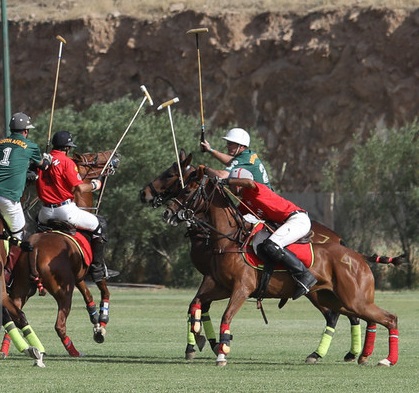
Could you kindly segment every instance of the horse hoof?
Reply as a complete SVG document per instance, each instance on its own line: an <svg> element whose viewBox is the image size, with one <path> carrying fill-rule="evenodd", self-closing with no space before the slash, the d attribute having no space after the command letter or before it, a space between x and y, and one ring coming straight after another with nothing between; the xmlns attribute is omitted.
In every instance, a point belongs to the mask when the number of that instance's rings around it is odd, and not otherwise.
<svg viewBox="0 0 419 393"><path fill-rule="evenodd" d="M196 345L197 345L200 352L202 352L203 349L205 345L206 341L206 340L205 336L201 335L196 335L195 339L196 341Z"/></svg>
<svg viewBox="0 0 419 393"><path fill-rule="evenodd" d="M366 365L368 361L368 357L366 356L360 356L358 359L358 364L361 365Z"/></svg>
<svg viewBox="0 0 419 393"><path fill-rule="evenodd" d="M43 353L40 353L40 357L41 356L39 359L35 359L33 365L35 367L44 368L46 367L43 361Z"/></svg>
<svg viewBox="0 0 419 393"><path fill-rule="evenodd" d="M356 355L355 355L350 352L349 352L345 355L344 360L344 362L355 362L356 359Z"/></svg>
<svg viewBox="0 0 419 393"><path fill-rule="evenodd" d="M6 359L7 355L6 353L2 352L0 352L0 359L2 360Z"/></svg>
<svg viewBox="0 0 419 393"><path fill-rule="evenodd" d="M95 342L99 343L103 343L105 340L106 331L104 327L100 326L101 327L94 327L93 330L94 334L93 337Z"/></svg>
<svg viewBox="0 0 419 393"><path fill-rule="evenodd" d="M223 367L227 365L227 360L225 354L218 354L216 361L216 366Z"/></svg>
<svg viewBox="0 0 419 393"><path fill-rule="evenodd" d="M37 360L40 359L42 360L42 355L36 347L33 347L31 346L29 347L23 351L25 354L33 359Z"/></svg>
<svg viewBox="0 0 419 393"><path fill-rule="evenodd" d="M310 364L308 365L316 364L318 360L317 358L308 356L305 361L305 364Z"/></svg>
<svg viewBox="0 0 419 393"><path fill-rule="evenodd" d="M384 359L380 361L379 361L377 365L378 366L380 366L389 367L393 365L388 359Z"/></svg>
<svg viewBox="0 0 419 393"><path fill-rule="evenodd" d="M185 360L191 361L189 360L194 360L196 356L196 351L191 351L193 352L185 352Z"/></svg>

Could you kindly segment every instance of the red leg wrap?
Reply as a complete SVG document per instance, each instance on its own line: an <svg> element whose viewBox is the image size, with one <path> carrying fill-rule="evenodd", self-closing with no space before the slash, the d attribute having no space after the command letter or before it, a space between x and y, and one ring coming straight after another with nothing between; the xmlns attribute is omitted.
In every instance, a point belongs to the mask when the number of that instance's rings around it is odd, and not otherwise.
<svg viewBox="0 0 419 393"><path fill-rule="evenodd" d="M389 355L387 359L389 360L392 365L396 364L398 360L398 334L398 329L390 329L389 334Z"/></svg>
<svg viewBox="0 0 419 393"><path fill-rule="evenodd" d="M3 356L8 356L10 347L11 340L10 335L6 333L3 338L2 346L1 347L1 352L5 355Z"/></svg>
<svg viewBox="0 0 419 393"><path fill-rule="evenodd" d="M80 354L76 349L73 344L71 340L67 335L62 342L70 356L75 357L80 357Z"/></svg>
<svg viewBox="0 0 419 393"><path fill-rule="evenodd" d="M376 324L372 324L372 325L367 326L367 328L362 356L369 357L373 352L375 343L376 333Z"/></svg>

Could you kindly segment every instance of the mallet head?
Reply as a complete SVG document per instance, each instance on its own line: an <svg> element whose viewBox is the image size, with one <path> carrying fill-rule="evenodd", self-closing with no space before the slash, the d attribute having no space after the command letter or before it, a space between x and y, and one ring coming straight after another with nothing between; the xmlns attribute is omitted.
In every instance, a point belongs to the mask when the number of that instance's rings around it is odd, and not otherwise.
<svg viewBox="0 0 419 393"><path fill-rule="evenodd" d="M194 28L196 29L191 29L186 32L186 34L196 34L205 33L209 31L208 28Z"/></svg>
<svg viewBox="0 0 419 393"><path fill-rule="evenodd" d="M148 102L149 102L150 106L153 106L153 100L152 100L150 95L147 90L148 89L144 86L146 85L141 85L140 89L141 89L144 94L147 98Z"/></svg>
<svg viewBox="0 0 419 393"><path fill-rule="evenodd" d="M175 103L179 102L179 98L177 97L174 98L161 104L157 109L158 110L160 110L166 107L170 106Z"/></svg>
<svg viewBox="0 0 419 393"><path fill-rule="evenodd" d="M66 44L66 41L62 36L58 35L56 37L57 41L58 40L64 44Z"/></svg>

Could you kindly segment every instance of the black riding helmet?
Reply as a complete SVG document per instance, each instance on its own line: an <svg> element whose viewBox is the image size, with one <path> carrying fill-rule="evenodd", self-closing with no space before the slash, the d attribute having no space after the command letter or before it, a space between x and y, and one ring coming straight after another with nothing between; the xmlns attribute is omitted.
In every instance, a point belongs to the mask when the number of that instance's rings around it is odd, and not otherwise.
<svg viewBox="0 0 419 393"><path fill-rule="evenodd" d="M15 131L20 131L27 130L35 128L32 124L31 121L31 117L22 112L18 112L18 113L13 114L9 124L9 127L12 132Z"/></svg>
<svg viewBox="0 0 419 393"><path fill-rule="evenodd" d="M52 139L52 144L54 148L73 147L77 147L73 142L73 138L71 134L67 131L59 131L54 134L54 135Z"/></svg>

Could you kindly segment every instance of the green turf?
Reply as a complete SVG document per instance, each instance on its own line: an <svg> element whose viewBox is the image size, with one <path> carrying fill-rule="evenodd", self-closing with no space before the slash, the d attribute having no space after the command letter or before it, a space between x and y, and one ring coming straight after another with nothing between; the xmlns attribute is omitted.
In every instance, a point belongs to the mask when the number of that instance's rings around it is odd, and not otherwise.
<svg viewBox="0 0 419 393"><path fill-rule="evenodd" d="M32 367L32 361L20 354L12 347L10 357L0 363L2 386L20 392L265 392L406 392L419 392L418 368L419 364L419 292L379 292L376 296L378 305L399 315L400 351L399 363L393 368L375 367L376 363L387 355L388 337L386 330L379 326L377 333L376 349L368 366L343 363L343 357L350 346L350 332L348 319L341 317L329 354L317 365L304 365L305 357L316 349L324 326L323 318L305 298L289 302L283 310L277 310L277 301L265 300L264 306L269 322L266 326L254 302L248 301L232 322L232 350L226 367L215 367L215 357L207 345L192 363L184 360L184 351L186 344L186 310L195 291L130 289L112 288L110 321L105 343L97 345L92 338L92 330L79 293L75 294L73 309L68 322L68 332L78 350L85 353L85 357L77 359L68 357L54 329L56 307L52 297L32 298L25 309L27 316L46 348L45 369ZM226 301L214 303L211 315L217 326L226 304ZM361 323L364 335L365 323Z"/></svg>

